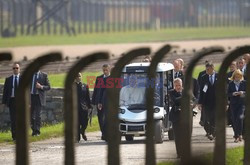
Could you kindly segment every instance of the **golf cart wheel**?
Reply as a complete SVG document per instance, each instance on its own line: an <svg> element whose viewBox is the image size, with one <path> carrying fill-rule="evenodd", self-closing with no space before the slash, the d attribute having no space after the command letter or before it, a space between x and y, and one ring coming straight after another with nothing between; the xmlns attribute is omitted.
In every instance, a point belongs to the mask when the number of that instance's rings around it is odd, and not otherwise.
<svg viewBox="0 0 250 165"><path fill-rule="evenodd" d="M163 125L162 120L157 120L155 123L155 142L158 143L163 143L164 135L164 129Z"/></svg>
<svg viewBox="0 0 250 165"><path fill-rule="evenodd" d="M168 132L168 136L169 140L174 140L174 134L173 129L170 129Z"/></svg>
<svg viewBox="0 0 250 165"><path fill-rule="evenodd" d="M127 141L133 141L134 137L131 135L125 135L126 142Z"/></svg>

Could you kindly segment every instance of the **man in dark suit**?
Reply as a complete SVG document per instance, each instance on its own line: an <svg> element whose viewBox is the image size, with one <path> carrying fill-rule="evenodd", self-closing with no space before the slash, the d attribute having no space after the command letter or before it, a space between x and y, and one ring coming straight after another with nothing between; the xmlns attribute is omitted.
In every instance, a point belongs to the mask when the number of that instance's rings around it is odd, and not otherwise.
<svg viewBox="0 0 250 165"><path fill-rule="evenodd" d="M207 134L208 139L213 140L215 136L215 106L216 102L215 97L215 89L217 78L217 74L214 69L214 66L212 62L208 62L206 65L206 74L202 76L201 81L200 89L199 108L200 109L204 110L205 114L205 119L204 128Z"/></svg>
<svg viewBox="0 0 250 165"><path fill-rule="evenodd" d="M106 122L105 115L107 112L107 103L106 89L105 87L107 78L110 76L110 65L106 64L105 63L102 67L103 74L97 77L96 79L94 91L92 97L92 104L96 105L98 118L99 126L102 133L101 139L104 140L106 140L105 135L105 128Z"/></svg>
<svg viewBox="0 0 250 165"><path fill-rule="evenodd" d="M89 89L87 85L83 83L82 82L82 74L80 73L78 73L78 75L76 79L75 78L75 83L77 90L77 94L78 112L78 136L77 138L78 142L79 142L81 138L80 135L82 135L82 138L86 141L87 141L87 137L85 133L86 128L87 128L89 117L89 110L91 107L90 103Z"/></svg>
<svg viewBox="0 0 250 165"><path fill-rule="evenodd" d="M6 78L4 85L2 101L2 104L5 104L8 108L9 106L10 117L11 123L11 127L12 139L15 140L16 140L16 112L15 101L16 91L19 84L20 78L20 66L18 63L14 63L13 66L13 75L10 75L12 76Z"/></svg>
<svg viewBox="0 0 250 165"><path fill-rule="evenodd" d="M175 142L176 148L177 158L180 158L181 154L181 136L180 132L181 132L180 122L181 104L182 91L183 89L182 84L182 80L179 78L175 78L173 84L174 82L174 89L170 91L170 101L171 107L172 107L170 112L169 119L172 123L173 125L173 129L175 138Z"/></svg>
<svg viewBox="0 0 250 165"><path fill-rule="evenodd" d="M180 61L177 59L173 61L174 69L174 78L181 78L183 81L183 73L182 73Z"/></svg>
<svg viewBox="0 0 250 165"><path fill-rule="evenodd" d="M46 91L50 90L50 85L47 74L43 72L39 71L33 75L31 90L31 120L32 136L38 136L40 135L41 119L41 114L42 106L45 106L46 104Z"/></svg>

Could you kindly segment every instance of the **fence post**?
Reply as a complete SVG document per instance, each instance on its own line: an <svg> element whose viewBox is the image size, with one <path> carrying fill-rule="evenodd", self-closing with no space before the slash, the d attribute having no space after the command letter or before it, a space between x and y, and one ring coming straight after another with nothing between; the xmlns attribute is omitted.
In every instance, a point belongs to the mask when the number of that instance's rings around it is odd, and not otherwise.
<svg viewBox="0 0 250 165"><path fill-rule="evenodd" d="M146 90L146 102L147 112L146 131L146 165L154 165L156 164L156 160L154 142L154 138L153 140L154 134L154 127L155 123L154 122L154 113L153 109L154 101L154 97L153 99L155 89L151 86L149 86ZM157 51L149 67L147 75L149 81L154 80L156 75L156 69L158 64L171 49L171 46L169 45L165 45Z"/></svg>
<svg viewBox="0 0 250 165"><path fill-rule="evenodd" d="M27 67L23 73L20 82L19 86L17 90L16 103L16 107L18 107L18 110L16 116L17 116L16 123L16 164L19 165L28 165L29 163L29 153L28 134L28 129L30 112L28 102L30 93L29 92L29 87L32 81L33 74L37 71L39 70L39 68L43 66L49 62L59 61L62 60L62 55L59 53L49 53L36 59L30 64Z"/></svg>
<svg viewBox="0 0 250 165"><path fill-rule="evenodd" d="M65 131L64 129L65 135L65 165L74 165L75 163L74 150L75 137L76 133L75 134L77 117L78 116L76 112L77 112L76 91L73 89L75 89L73 85L74 80L77 76L78 73L92 63L97 61L98 60L104 60L109 58L109 53L105 52L98 52L91 54L80 59L69 71L65 80L65 84L64 103L64 109L65 127Z"/></svg>
<svg viewBox="0 0 250 165"><path fill-rule="evenodd" d="M120 163L119 147L120 139L119 128L118 126L119 122L118 118L119 100L119 93L120 89L116 87L116 83L113 88L109 88L107 89L108 95L108 100L113 100L111 101L113 102L109 101L108 104L107 121L108 121L107 126L107 131L108 151L108 165L119 165ZM112 70L110 78L120 78L121 76L121 72L125 65L127 64L135 58L143 55L147 55L151 53L149 48L138 48L140 49L135 49L130 51L120 58L115 65L115 66ZM109 123L112 121L112 124Z"/></svg>
<svg viewBox="0 0 250 165"><path fill-rule="evenodd" d="M211 47L209 48L198 52L190 62L187 68L184 79L185 81L184 85L184 89L182 95L181 105L182 113L180 113L180 124L182 128L182 137L185 137L185 140L181 141L182 143L182 147L181 152L182 150L181 157L181 162L184 164L189 162L192 161L191 146L191 134L192 122L190 105L190 101L192 93L191 87L192 83L192 74L195 66L199 61L202 58L206 56L210 55L214 53L219 53L224 51L225 50L221 47Z"/></svg>
<svg viewBox="0 0 250 165"><path fill-rule="evenodd" d="M250 156L249 158L250 152L250 129L249 131L250 125L250 105L248 101L247 100L250 100L250 81L249 83L250 77L250 63L248 63L247 65L247 69L246 73L247 77L248 82L247 80L246 98L245 101L246 99L245 119L245 133L244 138L245 142L244 153L244 165L249 165L250 163Z"/></svg>
<svg viewBox="0 0 250 165"><path fill-rule="evenodd" d="M244 54L250 52L250 46L245 46L234 50L224 59L219 71L218 76L218 80L216 86L217 89L220 89L221 92L216 93L216 104L215 121L216 135L214 153L213 164L218 164L222 165L226 164L226 138L225 134L226 134L225 128L226 122L226 104L227 100L226 89L226 72L232 61Z"/></svg>

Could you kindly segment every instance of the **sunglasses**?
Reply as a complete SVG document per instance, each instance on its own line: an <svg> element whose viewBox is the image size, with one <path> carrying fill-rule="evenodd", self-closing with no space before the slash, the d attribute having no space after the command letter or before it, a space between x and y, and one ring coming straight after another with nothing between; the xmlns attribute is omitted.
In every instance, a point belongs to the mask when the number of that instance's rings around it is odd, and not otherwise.
<svg viewBox="0 0 250 165"><path fill-rule="evenodd" d="M13 67L13 71L15 69L20 69L17 67Z"/></svg>

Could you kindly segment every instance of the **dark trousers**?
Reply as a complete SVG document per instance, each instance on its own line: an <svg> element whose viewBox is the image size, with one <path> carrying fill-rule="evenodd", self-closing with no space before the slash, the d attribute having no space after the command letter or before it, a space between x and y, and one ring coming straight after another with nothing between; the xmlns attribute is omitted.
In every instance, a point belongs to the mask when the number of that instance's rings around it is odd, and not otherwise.
<svg viewBox="0 0 250 165"><path fill-rule="evenodd" d="M10 115L11 127L12 139L15 139L16 137L16 114L15 99L13 98L10 99L9 110Z"/></svg>
<svg viewBox="0 0 250 165"><path fill-rule="evenodd" d="M211 107L205 106L203 109L205 113L205 119L204 128L207 134L215 136L215 108Z"/></svg>
<svg viewBox="0 0 250 165"><path fill-rule="evenodd" d="M105 114L104 109L101 110L97 109L97 113L99 125L100 129L102 133L102 136L105 136L105 127L104 129L105 125Z"/></svg>
<svg viewBox="0 0 250 165"><path fill-rule="evenodd" d="M230 104L227 111L227 125L232 125L233 121L232 123L232 114L230 106Z"/></svg>
<svg viewBox="0 0 250 165"><path fill-rule="evenodd" d="M173 126L174 135L175 139L176 152L178 156L181 156L181 140L182 140L181 136L181 132L180 123L179 121L174 121L176 122L172 122Z"/></svg>
<svg viewBox="0 0 250 165"><path fill-rule="evenodd" d="M80 139L80 134L85 134L85 131L88 125L88 119L89 121L88 114L88 110L78 109L78 142Z"/></svg>
<svg viewBox="0 0 250 165"><path fill-rule="evenodd" d="M31 126L33 133L31 134L40 134L41 120L41 112L42 106L40 100L39 95L31 95Z"/></svg>
<svg viewBox="0 0 250 165"><path fill-rule="evenodd" d="M245 110L244 106L239 104L240 105L232 106L231 107L232 119L233 123L234 137L237 138L243 134L243 124L244 112L244 108Z"/></svg>

